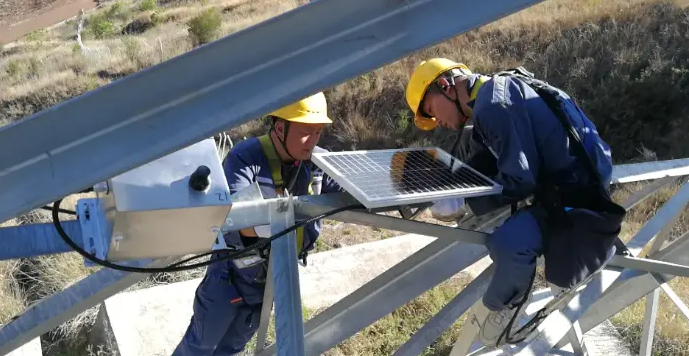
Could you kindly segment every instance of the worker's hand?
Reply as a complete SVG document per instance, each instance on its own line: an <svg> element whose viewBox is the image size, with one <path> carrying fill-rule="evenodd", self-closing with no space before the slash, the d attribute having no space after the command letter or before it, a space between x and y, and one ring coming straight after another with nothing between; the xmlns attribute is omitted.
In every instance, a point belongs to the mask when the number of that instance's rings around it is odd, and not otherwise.
<svg viewBox="0 0 689 356"><path fill-rule="evenodd" d="M446 222L450 222L458 220L462 218L468 214L469 210L468 206L464 203L464 198L457 198L455 199L446 199L435 202L430 208L433 218L442 221Z"/></svg>
<svg viewBox="0 0 689 356"><path fill-rule="evenodd" d="M258 226L254 227L254 230L258 236L258 237L267 238L271 237L271 229L270 225L261 225L263 226Z"/></svg>

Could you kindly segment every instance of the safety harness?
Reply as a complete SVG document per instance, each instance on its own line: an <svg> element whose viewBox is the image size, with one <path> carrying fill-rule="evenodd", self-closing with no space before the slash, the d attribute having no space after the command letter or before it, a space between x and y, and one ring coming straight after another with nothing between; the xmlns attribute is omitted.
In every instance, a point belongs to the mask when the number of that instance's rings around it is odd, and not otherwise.
<svg viewBox="0 0 689 356"><path fill-rule="evenodd" d="M258 137L261 146L265 156L267 159L275 189L276 195L283 196L289 193L293 187L300 172L302 165L302 161L294 161L297 165L297 169L296 173L292 175L291 179L288 185L286 187L282 174L282 161L279 157L269 134ZM305 266L307 262L307 253L303 245L305 231L303 226L296 229L297 246L299 250L299 258ZM311 173L309 170L307 179L309 180L308 191L309 196L313 194L311 179Z"/></svg>

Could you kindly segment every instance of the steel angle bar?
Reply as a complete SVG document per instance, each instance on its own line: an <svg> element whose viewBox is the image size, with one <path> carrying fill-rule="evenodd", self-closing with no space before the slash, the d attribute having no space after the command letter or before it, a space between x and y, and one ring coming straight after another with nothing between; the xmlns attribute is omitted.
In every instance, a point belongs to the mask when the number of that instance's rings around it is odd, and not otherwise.
<svg viewBox="0 0 689 356"><path fill-rule="evenodd" d="M392 356L416 356L422 354L425 348L432 344L443 332L449 328L476 302L481 298L487 289L494 270L494 264L493 263L464 288L460 291L458 295L447 304L421 328L411 336L410 340L404 343Z"/></svg>
<svg viewBox="0 0 689 356"><path fill-rule="evenodd" d="M0 228L0 260L34 257L49 254L65 253L73 250L60 238L53 223L35 224ZM73 241L83 248L83 242L81 236L81 227L78 220L62 221L61 223L62 227L68 235L75 240Z"/></svg>
<svg viewBox="0 0 689 356"><path fill-rule="evenodd" d="M658 179L649 184L638 191L633 193L622 205L626 210L630 210L637 205L642 202L652 194L656 192L664 187L677 180L677 177L668 176L664 178Z"/></svg>
<svg viewBox="0 0 689 356"><path fill-rule="evenodd" d="M446 239L437 239L401 262L394 266L305 323L305 343L306 355L311 356L320 355L391 312L474 263L487 255L487 250L482 246L468 245ZM276 348L274 344L257 354L261 356L276 355Z"/></svg>
<svg viewBox="0 0 689 356"><path fill-rule="evenodd" d="M646 306L644 320L642 330L642 335L639 352L639 356L651 356L656 322L657 319L658 305L660 289L656 289L646 296Z"/></svg>
<svg viewBox="0 0 689 356"><path fill-rule="evenodd" d="M383 215L368 213L356 210L340 212L331 216L328 219L368 226L373 226L381 228L417 234L473 244L485 245L486 233L476 231L468 230L404 219ZM335 208L343 207L352 204L353 198L346 198L344 194L324 194L326 195L309 196L299 197L295 205L295 213L300 217L313 217L327 212Z"/></svg>
<svg viewBox="0 0 689 356"><path fill-rule="evenodd" d="M648 162L629 164L615 165L612 175L612 183L623 183L662 178L670 176L680 176L689 175L689 158L680 159Z"/></svg>
<svg viewBox="0 0 689 356"><path fill-rule="evenodd" d="M0 355L5 355L49 331L86 310L97 305L111 296L129 287L148 276L148 274L130 273L104 268L88 276L62 291L44 299L31 306L14 320L0 328ZM159 267L170 264L180 257L172 257L163 259L129 262L124 264L129 266L142 267Z"/></svg>
<svg viewBox="0 0 689 356"><path fill-rule="evenodd" d="M269 264L268 268L266 285L264 291L264 297L261 310L259 328L257 334L255 353L262 351L266 346L267 334L274 300L273 271L274 260L269 258Z"/></svg>
<svg viewBox="0 0 689 356"><path fill-rule="evenodd" d="M474 305L480 302L481 296L485 293L494 269L494 264L490 263L475 279L443 308L394 353L394 355L419 355L424 349L432 344L438 337L461 317L461 315ZM466 229L467 225L480 230L491 227L495 224L500 223L501 219L509 215L510 209L504 209L483 216L479 218L475 216L462 222L461 226ZM461 353L460 349L465 342L467 351L473 341L473 333L470 340L457 340L452 350L453 355L456 351ZM469 326L465 322L463 329ZM460 339L464 336L463 332L460 336ZM465 303L469 303L468 307Z"/></svg>
<svg viewBox="0 0 689 356"><path fill-rule="evenodd" d="M282 356L304 356L304 336L298 266L297 257L298 253L296 239L296 233L292 231L282 238L272 241L271 246L272 253L270 258L274 264L271 278L274 284L275 326L278 350L277 355ZM294 212L292 198L278 199L270 208L270 222L271 234L275 235L294 225Z"/></svg>
<svg viewBox="0 0 689 356"><path fill-rule="evenodd" d="M630 257L624 256L614 256L608 264L610 266L625 268L639 271L663 274L672 275L680 277L689 277L689 266L652 259Z"/></svg>
<svg viewBox="0 0 689 356"><path fill-rule="evenodd" d="M672 289L669 285L665 282L661 278L654 275L654 277L660 284L661 289L665 292L667 296L678 308L685 318L689 321L689 308L681 299Z"/></svg>
<svg viewBox="0 0 689 356"><path fill-rule="evenodd" d="M573 353L578 356L588 356L588 351L586 343L583 337L583 333L581 332L581 328L578 322L574 322L571 329L567 332L567 337L572 347ZM553 296L559 295L563 289L559 287L554 285L550 285L550 290Z"/></svg>
<svg viewBox="0 0 689 356"><path fill-rule="evenodd" d="M609 288L621 273L621 270L616 271L608 269L603 271L580 292L575 294L569 302L561 309L553 311L537 328L538 336L530 342L517 348L512 354L516 356L542 356L546 355L550 352L557 342L567 336L573 326L581 317L590 305L594 303L603 292Z"/></svg>
<svg viewBox="0 0 689 356"><path fill-rule="evenodd" d="M592 305L588 309L579 321L583 332L585 333L611 317L630 305L659 287L660 284L653 274L641 272L634 270L624 270L615 283ZM689 265L689 233L687 233L664 249L660 251L654 256L657 260L685 265ZM664 283L676 277L671 275L662 275L657 278L661 278ZM567 343L561 340L556 347L563 347Z"/></svg>
<svg viewBox="0 0 689 356"><path fill-rule="evenodd" d="M682 213L689 199L689 183L684 183L677 193L670 198L661 208L641 229L632 240L626 244L633 256L638 256L646 245L653 239L657 237L662 238L662 234L667 233L666 225L673 224Z"/></svg>
<svg viewBox="0 0 689 356"><path fill-rule="evenodd" d="M5 221L19 214L105 180L270 112L299 99L380 67L420 50L538 3L543 0L495 0L488 2L445 0L319 0L307 4L268 20L40 112L24 120L0 129L0 202L0 221ZM432 25L420 19L434 19ZM93 112L98 112L98 120L93 120ZM36 142L37 135L43 138Z"/></svg>
<svg viewBox="0 0 689 356"><path fill-rule="evenodd" d="M398 231L452 240L465 243L480 245L485 245L487 234L482 232L475 231L415 221L406 220L388 216L350 211L346 211L332 216L332 219L344 222L354 223L360 225L371 226Z"/></svg>

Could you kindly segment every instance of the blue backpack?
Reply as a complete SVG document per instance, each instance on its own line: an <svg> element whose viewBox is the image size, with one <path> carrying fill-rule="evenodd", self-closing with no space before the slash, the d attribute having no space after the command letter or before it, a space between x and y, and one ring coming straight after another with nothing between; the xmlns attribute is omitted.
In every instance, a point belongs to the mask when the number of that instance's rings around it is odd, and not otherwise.
<svg viewBox="0 0 689 356"><path fill-rule="evenodd" d="M534 194L535 200L545 208L547 225L544 229L544 251L546 280L562 288L571 288L593 273L598 272L614 253L627 254L628 250L618 238L626 212L624 208L612 201L609 190L612 172L611 149L600 137L595 126L569 96L561 90L541 80L535 79L533 75L521 66L494 74L500 76L508 76L518 79L533 88L558 119L567 133L577 158L587 170L592 178L589 184L577 187L559 187L546 176L538 177L538 186Z"/></svg>

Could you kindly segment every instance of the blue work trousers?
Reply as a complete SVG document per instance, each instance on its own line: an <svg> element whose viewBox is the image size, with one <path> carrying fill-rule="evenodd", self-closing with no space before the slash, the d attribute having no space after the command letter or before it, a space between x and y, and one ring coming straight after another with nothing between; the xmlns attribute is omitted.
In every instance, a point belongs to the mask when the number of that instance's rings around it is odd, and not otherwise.
<svg viewBox="0 0 689 356"><path fill-rule="evenodd" d="M537 206L524 209L521 209L511 216L487 238L486 246L495 266L494 274L490 284L483 298L483 303L489 310L496 311L500 310L509 304L520 300L528 289L535 270L538 256L542 254L542 232L539 223L542 211Z"/></svg>
<svg viewBox="0 0 689 356"><path fill-rule="evenodd" d="M206 274L196 291L193 307L193 316L184 336L171 356L226 356L237 355L242 352L259 327L262 303L248 304L245 300L239 301L240 295L235 287L228 280L227 262L219 262L209 266ZM258 284L252 288L262 289L264 285Z"/></svg>

